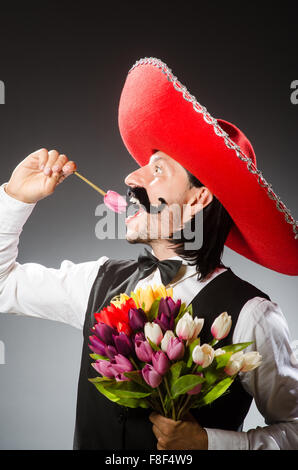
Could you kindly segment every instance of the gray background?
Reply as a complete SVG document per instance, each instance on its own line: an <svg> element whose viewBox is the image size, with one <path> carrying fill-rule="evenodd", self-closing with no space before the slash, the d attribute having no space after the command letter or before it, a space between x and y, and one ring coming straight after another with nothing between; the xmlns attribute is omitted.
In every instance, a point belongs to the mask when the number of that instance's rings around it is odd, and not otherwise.
<svg viewBox="0 0 298 470"><path fill-rule="evenodd" d="M77 162L79 171L99 185L125 194L124 177L137 166L125 149L118 130L117 115L119 97L129 68L141 57L152 56L162 59L214 117L231 121L241 128L251 140L255 149L259 168L297 219L297 139L298 107L290 102L290 83L298 78L297 61L297 7L294 2L282 2L282 8L272 3L262 2L261 6L243 4L240 10L232 6L188 1L112 2L108 6L101 2L44 2L26 2L26 9L1 3L0 54L0 78L6 86L6 104L0 106L1 137L0 141L1 183L7 181L16 165L28 154L41 147L56 148ZM77 385L82 341L82 333L69 326L54 322L3 314L0 319L0 339L5 343L6 365L0 365L0 449L68 449L72 447ZM54 195L40 202L24 228L19 248L19 263L34 262L57 268L64 259L79 262L96 259L103 255L122 258L135 258L145 245L130 245L124 240L98 240L93 232L97 221L93 212L101 199L97 193L73 175L57 189ZM287 319L293 340L298 339L297 300L297 277L286 276L261 267L226 249L223 261L239 275L269 294L281 307ZM245 430L263 424L263 419L253 406L245 423Z"/></svg>

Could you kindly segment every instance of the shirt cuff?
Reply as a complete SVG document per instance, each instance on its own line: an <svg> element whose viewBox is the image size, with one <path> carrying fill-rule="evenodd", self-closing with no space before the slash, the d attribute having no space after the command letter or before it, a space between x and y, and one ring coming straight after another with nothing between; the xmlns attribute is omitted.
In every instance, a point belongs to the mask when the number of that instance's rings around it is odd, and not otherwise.
<svg viewBox="0 0 298 470"><path fill-rule="evenodd" d="M27 203L19 200L10 196L5 192L4 187L7 183L7 182L0 185L0 232L5 233L19 232L22 230L23 226L29 217L36 203Z"/></svg>
<svg viewBox="0 0 298 470"><path fill-rule="evenodd" d="M206 430L208 437L208 450L249 450L249 443L248 438L246 432L242 432L230 431L218 429L204 428Z"/></svg>

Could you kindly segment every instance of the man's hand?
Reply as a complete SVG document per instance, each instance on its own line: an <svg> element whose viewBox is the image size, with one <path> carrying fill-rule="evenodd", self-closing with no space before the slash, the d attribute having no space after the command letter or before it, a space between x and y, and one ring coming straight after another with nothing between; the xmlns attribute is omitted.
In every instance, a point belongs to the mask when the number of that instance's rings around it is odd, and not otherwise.
<svg viewBox="0 0 298 470"><path fill-rule="evenodd" d="M149 418L153 425L153 431L158 441L157 446L157 450L208 450L208 438L207 433L198 423L192 415L188 412L183 420L175 421L154 412L150 414Z"/></svg>
<svg viewBox="0 0 298 470"><path fill-rule="evenodd" d="M61 154L56 150L47 151L46 149L41 149L26 157L23 161L20 162L13 172L8 183L4 188L8 195L26 203L35 203L39 200L44 198L53 193L57 185L59 184L76 169L76 165L73 161L69 161L66 155Z"/></svg>

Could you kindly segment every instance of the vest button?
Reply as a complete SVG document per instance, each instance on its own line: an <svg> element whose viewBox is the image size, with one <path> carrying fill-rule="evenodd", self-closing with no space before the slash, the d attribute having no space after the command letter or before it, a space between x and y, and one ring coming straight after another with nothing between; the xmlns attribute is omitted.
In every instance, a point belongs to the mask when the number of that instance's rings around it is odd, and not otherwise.
<svg viewBox="0 0 298 470"><path fill-rule="evenodd" d="M125 417L124 413L121 412L118 416L118 421L119 423L123 423L125 418Z"/></svg>

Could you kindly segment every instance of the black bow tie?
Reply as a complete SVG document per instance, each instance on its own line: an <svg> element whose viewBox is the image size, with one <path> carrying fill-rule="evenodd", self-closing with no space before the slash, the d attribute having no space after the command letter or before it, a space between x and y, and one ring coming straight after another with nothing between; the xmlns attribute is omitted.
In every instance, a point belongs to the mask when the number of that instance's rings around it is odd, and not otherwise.
<svg viewBox="0 0 298 470"><path fill-rule="evenodd" d="M182 260L165 260L161 261L157 258L145 248L146 254L140 254L138 258L139 268L141 275L139 279L146 277L158 267L160 271L161 279L164 286L168 285L178 272L182 264Z"/></svg>

